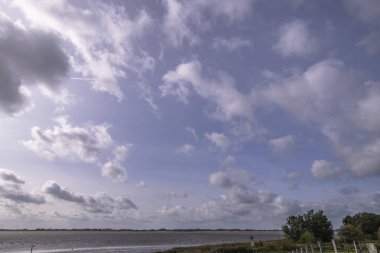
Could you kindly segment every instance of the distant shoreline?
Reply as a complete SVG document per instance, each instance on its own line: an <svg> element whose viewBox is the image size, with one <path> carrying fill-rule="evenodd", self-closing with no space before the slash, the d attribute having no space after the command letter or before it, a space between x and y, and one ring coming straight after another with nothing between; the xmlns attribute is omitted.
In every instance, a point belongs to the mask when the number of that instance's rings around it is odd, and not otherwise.
<svg viewBox="0 0 380 253"><path fill-rule="evenodd" d="M219 232L226 231L226 232L233 231L250 231L254 232L261 231L283 231L279 229L162 229L121 229L99 228L91 228L69 229L58 229L46 228L48 229L42 228L37 228L35 229L0 229L0 231L112 231L117 232L121 231L142 232L161 232L165 231L170 232L196 232L207 231L216 232L221 231Z"/></svg>

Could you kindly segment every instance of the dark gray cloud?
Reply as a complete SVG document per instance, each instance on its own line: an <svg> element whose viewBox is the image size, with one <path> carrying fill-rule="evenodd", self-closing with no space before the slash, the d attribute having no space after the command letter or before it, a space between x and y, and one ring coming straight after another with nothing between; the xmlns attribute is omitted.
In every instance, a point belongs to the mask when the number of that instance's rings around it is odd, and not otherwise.
<svg viewBox="0 0 380 253"><path fill-rule="evenodd" d="M130 200L124 196L120 196L115 198L111 197L104 193L98 193L94 195L90 196L84 196L80 194L73 192L66 188L62 187L57 183L53 181L47 181L42 188L45 193L52 196L57 199L79 204L79 206L88 212L98 214L111 214L121 212L130 209L137 209L137 206Z"/></svg>
<svg viewBox="0 0 380 253"><path fill-rule="evenodd" d="M55 182L53 181L49 181L45 183L43 187L43 192L44 192L55 197L55 198L65 200L70 202L83 203L85 202L84 197L80 195L76 194L72 192L67 189L61 188L62 187Z"/></svg>
<svg viewBox="0 0 380 253"><path fill-rule="evenodd" d="M27 102L27 97L22 90L22 85L27 86L38 84L42 84L51 89L56 89L60 83L60 79L64 77L69 70L68 58L59 45L59 39L56 35L40 30L32 28L26 28L20 25L12 23L12 21L4 15L0 14L1 35L0 42L0 110L8 114L13 114L18 112L26 106Z"/></svg>
<svg viewBox="0 0 380 253"><path fill-rule="evenodd" d="M0 169L0 177L2 180L18 184L23 184L26 182L21 178L19 177L12 171L4 169Z"/></svg>
<svg viewBox="0 0 380 253"><path fill-rule="evenodd" d="M344 195L351 195L359 192L359 188L355 186L346 186L344 187L340 189L339 188L339 193L343 194Z"/></svg>
<svg viewBox="0 0 380 253"><path fill-rule="evenodd" d="M41 204L45 203L45 200L43 196L37 194L29 193L25 192L17 187L1 186L0 187L0 195L4 198L13 201L13 202L22 204L23 203L37 204Z"/></svg>

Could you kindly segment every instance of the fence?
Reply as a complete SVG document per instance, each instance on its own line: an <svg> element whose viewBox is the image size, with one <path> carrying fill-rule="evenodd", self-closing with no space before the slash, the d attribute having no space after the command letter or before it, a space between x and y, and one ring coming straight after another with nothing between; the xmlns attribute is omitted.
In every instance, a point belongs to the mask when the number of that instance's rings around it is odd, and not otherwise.
<svg viewBox="0 0 380 253"><path fill-rule="evenodd" d="M295 249L288 252L289 253L378 253L377 248L374 243L367 243L364 245L359 242L347 243L344 241L338 241L332 240L332 243L323 243L319 242L316 244L303 244L298 245Z"/></svg>

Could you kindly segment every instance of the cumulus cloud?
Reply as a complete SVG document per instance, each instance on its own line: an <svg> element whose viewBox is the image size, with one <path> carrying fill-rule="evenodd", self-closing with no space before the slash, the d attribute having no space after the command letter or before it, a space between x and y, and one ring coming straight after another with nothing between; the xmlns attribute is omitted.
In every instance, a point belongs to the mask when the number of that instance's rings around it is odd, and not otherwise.
<svg viewBox="0 0 380 253"><path fill-rule="evenodd" d="M361 21L365 23L370 23L379 25L380 23L380 3L376 0L345 0L344 2L346 6L350 13Z"/></svg>
<svg viewBox="0 0 380 253"><path fill-rule="evenodd" d="M372 31L366 35L358 42L358 46L360 46L364 48L369 55L374 55L380 52L380 32L376 31Z"/></svg>
<svg viewBox="0 0 380 253"><path fill-rule="evenodd" d="M70 55L72 66L74 71L83 77L87 78L94 90L99 91L106 92L117 97L120 101L124 95L118 84L119 80L126 77L128 74L133 73L140 77L142 73L152 70L155 64L155 60L135 44L152 22L151 18L143 8L134 18L129 17L126 12L124 7L109 4L98 1L89 3L80 7L64 0L60 1L48 2L44 1L36 3L21 1L13 1L11 5L20 9L24 14L28 21L35 26L46 30L50 30L64 38L66 43L70 44L68 48L74 48L74 53Z"/></svg>
<svg viewBox="0 0 380 253"><path fill-rule="evenodd" d="M253 1L249 0L245 0L231 1L227 0L217 1L218 0L206 1L199 0L193 1L189 1L167 0L163 2L166 10L166 14L163 21L162 29L172 46L179 48L181 46L186 42L191 45L199 44L201 40L199 33L205 30L205 27L210 26L213 20L220 18L224 19L229 23L238 22L250 15Z"/></svg>
<svg viewBox="0 0 380 253"><path fill-rule="evenodd" d="M235 117L251 117L251 110L252 102L248 96L241 93L236 89L234 80L230 76L220 71L215 79L207 78L202 72L202 66L200 62L194 60L177 66L176 70L167 72L163 77L164 84L160 86L162 96L172 95L176 97L185 104L187 104L189 95L193 92L216 105L216 111L213 116L221 120L229 120Z"/></svg>
<svg viewBox="0 0 380 253"><path fill-rule="evenodd" d="M28 140L22 141L23 145L40 156L51 161L57 158L66 159L74 161L82 161L100 166L102 175L116 181L122 182L127 180L127 173L122 163L129 154L132 144L127 144L114 147L115 145L114 141L108 131L109 125L105 124L96 125L88 124L81 126L73 126L69 123L67 118L62 116L55 119L57 125L50 129L43 130L38 127L33 127L31 130L32 139ZM108 150L113 147L112 155L106 162L102 157L110 151Z"/></svg>
<svg viewBox="0 0 380 253"><path fill-rule="evenodd" d="M195 148L194 147L193 145L189 144L185 144L181 146L176 149L175 152L177 154L182 154L188 156L192 155L192 152L193 154Z"/></svg>
<svg viewBox="0 0 380 253"><path fill-rule="evenodd" d="M126 171L124 167L120 162L115 160L111 160L102 165L101 170L101 172L102 176L110 178L114 180L115 181L122 182L127 181L128 178L127 175Z"/></svg>
<svg viewBox="0 0 380 253"><path fill-rule="evenodd" d="M4 199L6 199L18 204L41 204L45 203L44 197L36 193L29 193L23 190L21 186L26 182L18 176L13 171L5 169L0 169L0 177L4 182L4 184L0 184L0 196Z"/></svg>
<svg viewBox="0 0 380 253"><path fill-rule="evenodd" d="M331 163L327 161L323 160L315 160L312 165L311 170L313 176L317 179L336 179L340 177L342 173L342 170L338 167L335 166Z"/></svg>
<svg viewBox="0 0 380 253"><path fill-rule="evenodd" d="M210 185L219 188L223 193L216 199L205 203L194 211L200 217L207 219L219 217L220 219L224 220L230 217L251 217L253 213L255 217L270 218L286 217L288 215L300 212L303 208L300 202L284 198L275 193L266 191L257 191L251 188L252 177L248 171L229 170L225 172L221 171L213 173L209 176L209 181ZM250 179L246 180L248 176Z"/></svg>
<svg viewBox="0 0 380 253"><path fill-rule="evenodd" d="M104 193L100 192L90 196L84 196L80 194L73 192L66 188L62 187L57 183L53 181L47 181L42 188L45 193L57 199L78 204L82 208L90 213L109 214L120 212L131 209L137 209L137 206L130 200L124 196L120 196L115 198L111 197Z"/></svg>
<svg viewBox="0 0 380 253"><path fill-rule="evenodd" d="M229 188L233 186L233 182L229 175L227 173L223 172L215 172L210 175L209 180L210 184L213 186L224 188Z"/></svg>
<svg viewBox="0 0 380 253"><path fill-rule="evenodd" d="M373 81L365 82L356 72L345 67L343 63L335 59L327 59L311 66L302 73L296 73L289 77L277 77L274 83L254 93L256 102L262 106L275 105L293 116L301 122L316 124L320 130L331 142L337 155L343 158L353 175L360 177L379 175L379 143L378 133L380 118L377 112L379 93L379 84ZM364 137L360 140L354 137L358 131Z"/></svg>
<svg viewBox="0 0 380 253"><path fill-rule="evenodd" d="M96 162L101 151L111 146L114 142L108 132L109 126L105 124L99 125L90 125L79 127L72 126L65 117L59 117L54 120L58 124L51 129L43 130L35 126L31 130L32 139L21 142L23 145L40 156L49 160L53 160L57 157L62 158L77 159L91 163Z"/></svg>
<svg viewBox="0 0 380 253"><path fill-rule="evenodd" d="M68 58L60 46L60 40L54 33L50 33L39 29L26 27L11 21L7 16L0 12L0 23L2 35L0 41L0 111L10 115L13 115L25 109L29 104L29 98L25 91L26 87L37 85L41 85L51 90L57 90L60 82L67 74L69 70Z"/></svg>
<svg viewBox="0 0 380 253"><path fill-rule="evenodd" d="M242 48L251 46L251 42L248 40L237 37L225 38L218 37L213 40L213 48L217 50L226 50L230 52L237 50Z"/></svg>
<svg viewBox="0 0 380 253"><path fill-rule="evenodd" d="M85 200L83 196L77 194L72 192L68 189L67 188L63 188L54 181L49 180L45 183L42 188L42 191L59 199L61 199L66 201L80 203L84 203Z"/></svg>
<svg viewBox="0 0 380 253"><path fill-rule="evenodd" d="M287 135L279 138L272 139L269 141L271 146L277 151L285 151L293 145L294 145L294 137L291 135Z"/></svg>
<svg viewBox="0 0 380 253"><path fill-rule="evenodd" d="M25 182L22 178L18 177L13 171L1 168L0 169L0 177L2 180L17 184L24 184Z"/></svg>
<svg viewBox="0 0 380 253"><path fill-rule="evenodd" d="M292 21L281 26L279 32L279 39L277 43L274 48L278 53L285 57L294 56L306 56L311 54L315 52L318 48L318 43L316 38L312 36L311 32L310 32L307 24L303 20L296 20Z"/></svg>
<svg viewBox="0 0 380 253"><path fill-rule="evenodd" d="M211 133L207 133L205 134L206 138L216 145L216 146L222 150L226 150L230 145L230 141L229 138L222 133L213 132Z"/></svg>

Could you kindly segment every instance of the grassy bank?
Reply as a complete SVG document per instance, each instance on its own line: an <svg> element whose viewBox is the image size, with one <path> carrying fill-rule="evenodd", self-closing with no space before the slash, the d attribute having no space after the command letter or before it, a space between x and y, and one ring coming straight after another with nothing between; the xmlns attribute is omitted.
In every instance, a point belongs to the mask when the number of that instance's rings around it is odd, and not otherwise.
<svg viewBox="0 0 380 253"><path fill-rule="evenodd" d="M214 245L207 245L188 247L184 247L169 249L160 253L252 253L252 249L249 242L243 243L234 243ZM302 248L307 252L305 248L305 244L294 243L293 241L289 240L276 240L272 241L263 241L255 242L255 253L287 253L293 250ZM354 247L350 244L343 244L343 242L337 242L338 253L355 253ZM334 251L331 243L322 243L321 246L324 253L333 253ZM310 247L313 247L313 252L317 252L319 253L319 249L317 245L307 245L309 251L308 252L312 252ZM362 253L367 253L365 245L366 242L361 242L362 247ZM372 241L376 245L379 250L380 247L380 241Z"/></svg>
<svg viewBox="0 0 380 253"><path fill-rule="evenodd" d="M237 252L244 253L252 253L252 249L249 242L242 243L233 243L213 245L207 245L188 247L179 248L175 248L161 252L164 253L214 253L218 252L229 253L233 253ZM293 249L295 244L288 240L277 240L273 241L263 241L255 242L255 248L257 253L264 252L278 252L278 253L291 251Z"/></svg>

